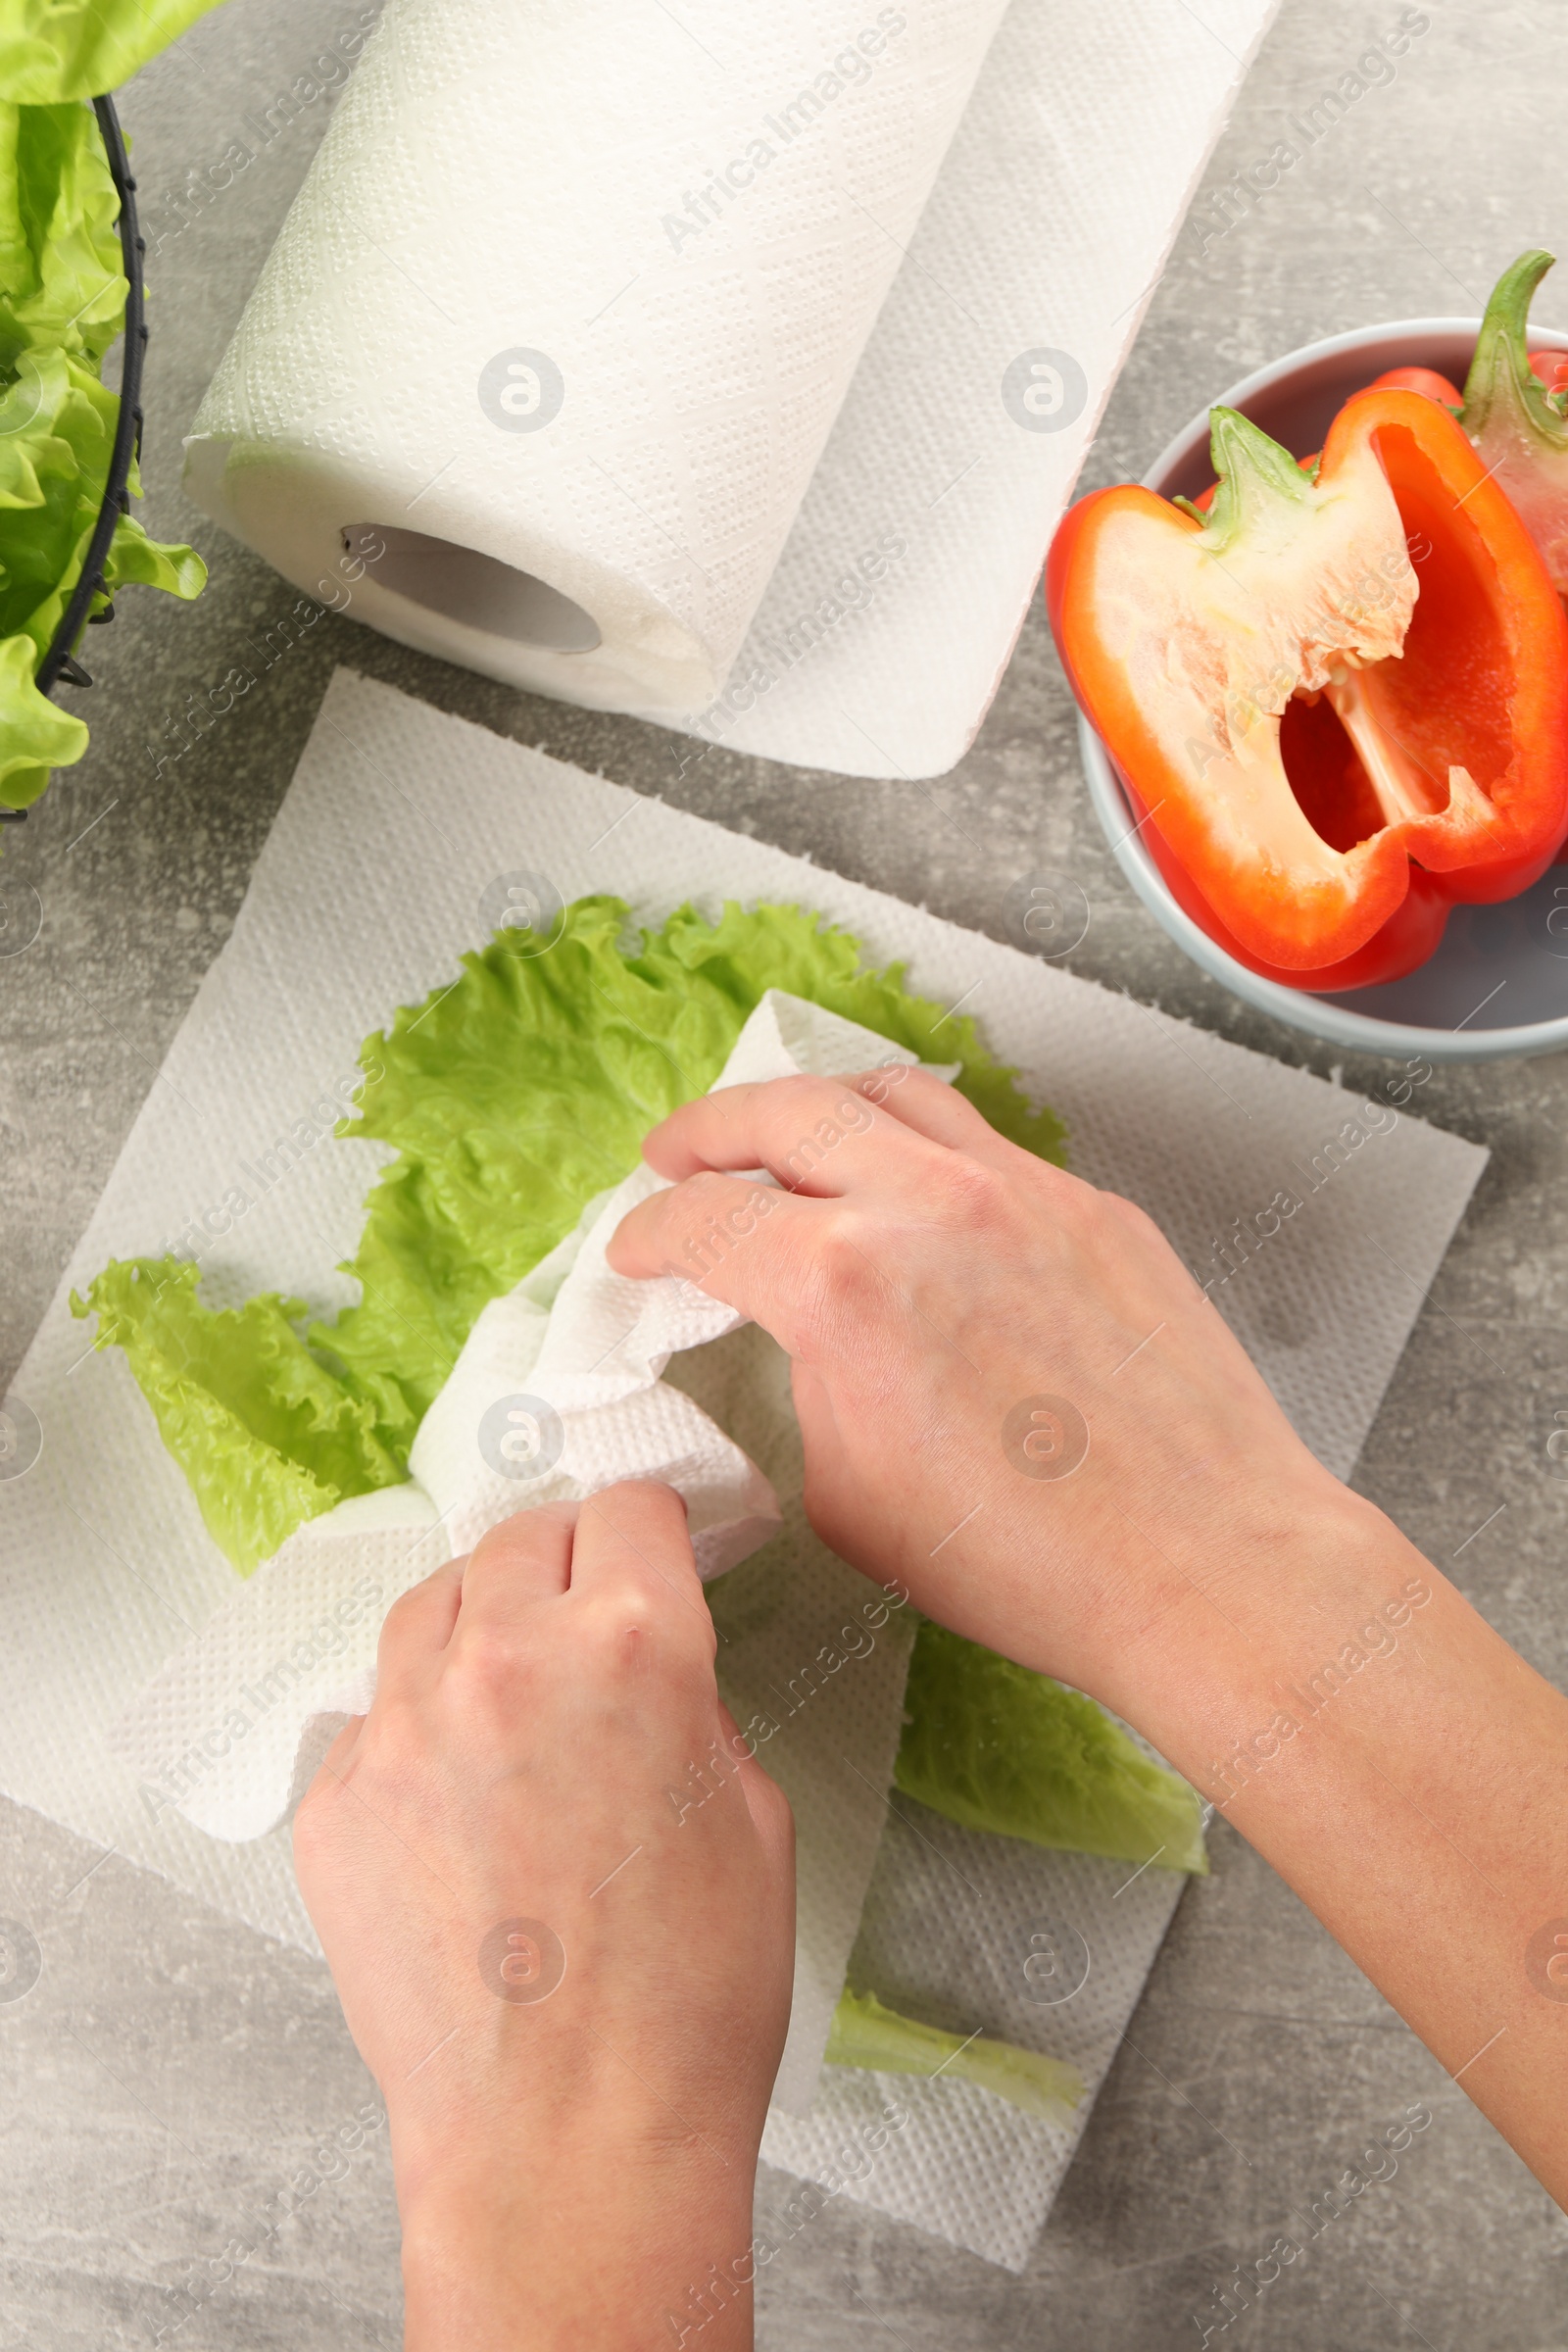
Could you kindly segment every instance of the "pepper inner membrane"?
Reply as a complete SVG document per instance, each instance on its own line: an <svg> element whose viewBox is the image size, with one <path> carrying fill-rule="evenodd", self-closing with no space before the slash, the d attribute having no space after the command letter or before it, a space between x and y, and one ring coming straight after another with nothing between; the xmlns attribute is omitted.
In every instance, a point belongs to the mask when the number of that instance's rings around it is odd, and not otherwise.
<svg viewBox="0 0 1568 2352"><path fill-rule="evenodd" d="M1493 573L1480 538L1409 431L1384 427L1377 438L1418 568L1419 591L1401 656L1344 673L1320 694L1297 693L1281 717L1281 756L1298 805L1324 843L1343 854L1403 816L1443 812L1449 803L1449 766L1462 766L1488 797L1513 758L1508 687L1509 655Z"/></svg>

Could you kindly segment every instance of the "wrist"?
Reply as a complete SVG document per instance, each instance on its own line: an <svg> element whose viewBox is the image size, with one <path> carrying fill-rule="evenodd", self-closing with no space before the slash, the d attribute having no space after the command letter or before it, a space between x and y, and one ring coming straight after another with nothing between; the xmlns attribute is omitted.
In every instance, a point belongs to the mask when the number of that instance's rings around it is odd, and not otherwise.
<svg viewBox="0 0 1568 2352"><path fill-rule="evenodd" d="M1137 1530L1158 1555L1157 1597L1134 1639L1120 1647L1102 1694L1109 1705L1140 1728L1211 1800L1222 1807L1320 1714L1328 1697L1349 1699L1335 1715L1353 1718L1357 1686L1378 1683L1377 1665L1405 1643L1443 1580L1376 1507L1312 1464L1307 1471L1235 1499L1223 1535L1209 1541L1169 1536L1152 1519Z"/></svg>
<svg viewBox="0 0 1568 2352"><path fill-rule="evenodd" d="M689 2137L653 2145L641 2132L600 2128L539 2134L531 2143L513 2132L441 2156L426 2143L405 2162L393 2137L403 2242L407 2352L622 2352L629 2343L701 2336L703 2352L742 2352L751 2345L753 2159Z"/></svg>

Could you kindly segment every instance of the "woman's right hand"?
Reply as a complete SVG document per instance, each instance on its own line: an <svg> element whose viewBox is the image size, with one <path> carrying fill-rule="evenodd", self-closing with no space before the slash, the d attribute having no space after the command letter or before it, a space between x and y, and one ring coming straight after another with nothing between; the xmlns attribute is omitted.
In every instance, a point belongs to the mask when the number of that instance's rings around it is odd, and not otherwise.
<svg viewBox="0 0 1568 2352"><path fill-rule="evenodd" d="M1568 2202L1568 1998L1547 1973L1568 1951L1562 1791L1568 1785L1568 1701L1536 1675L1371 1504L1346 1491L1306 1453L1236 1340L1146 1215L1011 1147L935 1078L879 1071L858 1080L796 1079L722 1090L686 1105L648 1140L647 1158L676 1184L626 1218L611 1249L623 1273L678 1272L758 1318L791 1353L812 1523L833 1547L960 1632L1086 1690L1134 1723L1230 1817L1312 1908L1562 2201ZM761 1166L792 1190L781 1195L744 1177Z"/></svg>
<svg viewBox="0 0 1568 2352"><path fill-rule="evenodd" d="M905 1579L917 1605L963 1633L1117 1703L1129 1651L1159 1641L1161 1620L1200 1584L1219 1596L1274 1533L1360 1507L1306 1452L1240 1345L1148 1216L1000 1138L971 1106L929 1073L882 1069L846 1081L802 1077L720 1090L687 1103L648 1139L646 1158L675 1184L631 1212L612 1244L612 1261L627 1275L676 1272L754 1316L789 1351L805 1446L807 1509L823 1541L869 1576ZM738 1173L761 1167L788 1191L771 1191Z"/></svg>

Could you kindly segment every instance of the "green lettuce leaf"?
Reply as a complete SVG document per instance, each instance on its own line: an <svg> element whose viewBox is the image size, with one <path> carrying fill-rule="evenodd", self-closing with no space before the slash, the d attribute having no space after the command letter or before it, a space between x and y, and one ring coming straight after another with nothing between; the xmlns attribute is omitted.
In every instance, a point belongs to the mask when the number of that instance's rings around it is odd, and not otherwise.
<svg viewBox="0 0 1568 2352"><path fill-rule="evenodd" d="M747 1016L768 987L810 999L931 1059L961 1059L958 1088L1001 1132L1045 1156L1060 1159L1062 1128L1049 1111L1031 1111L1012 1077L982 1049L971 1022L905 990L902 967L865 969L857 941L794 906L727 905L715 925L686 906L623 950L627 907L613 898L588 897L567 907L548 953L516 954L516 934L502 931L485 951L463 956L461 977L366 1042L362 1117L339 1130L387 1142L398 1152L371 1196L362 1247L346 1269L362 1283L362 1303L311 1337L333 1353L363 1391L390 1403L383 1441L404 1447L442 1384L481 1305L521 1278L575 1223L588 1200L635 1167L648 1130L717 1077Z"/></svg>
<svg viewBox="0 0 1568 2352"><path fill-rule="evenodd" d="M984 2034L969 2038L922 2024L889 2009L870 1992L857 1993L846 1986L835 2009L825 2055L828 2063L883 2073L932 2078L939 2074L971 2081L1039 2120L1065 2126L1084 2095L1084 2082L1075 2067Z"/></svg>
<svg viewBox="0 0 1568 2352"><path fill-rule="evenodd" d="M53 769L80 759L88 734L80 719L58 710L32 683L85 563L109 475L120 400L99 381L99 364L122 326L126 292L116 226L118 200L94 119L82 104L27 105L0 102L0 803L20 808L38 799ZM138 523L121 515L104 569L105 586L89 610L100 612L119 586L143 582L187 599L200 592L206 569L189 547L153 542ZM132 466L130 493L141 495Z"/></svg>
<svg viewBox="0 0 1568 2352"><path fill-rule="evenodd" d="M29 637L18 636L0 641L0 805L22 807L37 797L52 768L73 764L85 751L88 730L80 719L62 710L37 690L33 677L37 655Z"/></svg>
<svg viewBox="0 0 1568 2352"><path fill-rule="evenodd" d="M347 1496L399 1482L405 1473L372 1435L371 1416L318 1361L293 1329L304 1302L265 1293L235 1310L212 1310L195 1298L199 1268L172 1259L113 1261L92 1281L85 1299L72 1293L73 1313L99 1316L95 1346L119 1345L156 1417L165 1445L185 1473L210 1534L243 1575L271 1555L294 1528Z"/></svg>
<svg viewBox="0 0 1568 2352"><path fill-rule="evenodd" d="M24 348L59 349L97 365L118 333L126 294L117 223L119 200L95 118L82 104L35 106L0 101L0 365L10 370Z"/></svg>
<svg viewBox="0 0 1568 2352"><path fill-rule="evenodd" d="M928 1622L916 1634L906 1696L906 1719L894 1770L898 1789L965 1827L1016 1837L1047 1847L1091 1853L1198 1874L1207 1873L1200 1797L1185 1780L1149 1760L1132 1740L1088 1697Z"/></svg>
<svg viewBox="0 0 1568 2352"><path fill-rule="evenodd" d="M51 769L79 760L88 740L85 725L36 691L33 672L50 644L86 558L108 478L119 403L84 361L62 349L30 346L21 352L11 381L0 390L0 800L10 807L28 807L45 788ZM198 594L207 576L201 560L188 546L154 543L134 519L122 515L105 565L105 589L89 609L101 610L119 586L140 580L188 599ZM132 494L140 488L132 467Z"/></svg>
<svg viewBox="0 0 1568 2352"><path fill-rule="evenodd" d="M76 569L83 534L90 537L108 473L118 404L89 368L64 351L30 348L20 357L17 373L0 404L0 636L26 633L39 656L45 651L66 596L65 575Z"/></svg>
<svg viewBox="0 0 1568 2352"><path fill-rule="evenodd" d="M35 107L112 92L216 4L216 0L9 0L0 27L0 92L10 99Z"/></svg>
<svg viewBox="0 0 1568 2352"><path fill-rule="evenodd" d="M769 986L817 1002L932 1059L961 1059L958 1087L1004 1135L1059 1162L1063 1131L1050 1111L1036 1111L979 1043L971 1022L905 990L902 969L866 970L856 940L794 906L726 907L715 925L686 906L622 947L627 908L614 898L587 898L567 907L548 953L519 956L515 932L462 959L458 977L366 1041L362 1114L336 1131L386 1142L396 1152L370 1193L361 1247L346 1268L361 1284L361 1302L297 1340L291 1301L254 1300L239 1314L215 1315L198 1300L196 1266L141 1260L147 1291L117 1267L98 1277L81 1311L100 1309L99 1346L122 1345L227 1556L246 1570L305 1519L338 1498L402 1475L413 1435L487 1299L513 1287L574 1225L586 1203L636 1166L647 1131L717 1076L747 1016ZM320 1432L353 1436L348 1452L322 1457ZM130 1345L156 1297L155 1346ZM229 1509L221 1492L231 1474L242 1482L242 1498Z"/></svg>

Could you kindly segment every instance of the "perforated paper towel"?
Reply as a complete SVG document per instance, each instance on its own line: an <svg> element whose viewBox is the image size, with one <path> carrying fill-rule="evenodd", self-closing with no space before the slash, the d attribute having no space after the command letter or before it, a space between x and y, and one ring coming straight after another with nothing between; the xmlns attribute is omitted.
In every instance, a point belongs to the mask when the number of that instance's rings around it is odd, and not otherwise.
<svg viewBox="0 0 1568 2352"><path fill-rule="evenodd" d="M697 735L849 774L940 774L971 739L1008 658L1054 527L1192 190L1273 7L1272 0L772 0L766 10L693 0L672 11L634 0L390 0L193 426L190 494L302 587L410 644L571 702L691 717Z"/></svg>
<svg viewBox="0 0 1568 2352"><path fill-rule="evenodd" d="M1348 1474L1486 1154L1410 1117L1384 1117L1342 1140L1357 1102L1341 1091L747 838L728 834L340 671L334 679L227 945L204 980L22 1369L14 1393L42 1425L42 1454L24 1475L0 1481L0 1784L11 1793L259 1927L314 1949L280 1833L240 1848L219 1844L147 1796L102 1738L163 1662L231 1595L234 1584L118 1353L92 1354L66 1299L112 1256L143 1251L209 1216L324 1087L353 1076L360 1040L395 1005L447 983L458 949L486 935L480 902L499 873L544 869L564 896L616 890L648 920L690 897L713 914L724 898L795 900L851 927L874 961L907 960L911 985L973 1012L989 1044L1067 1119L1076 1169L1140 1200L1200 1276L1321 1459ZM668 1367L771 1481L785 1509L784 1535L732 1577L720 1678L741 1720L773 1690L791 1707L764 1757L819 1838L801 1858L809 1900L846 1909L849 1947L882 1823L904 1657L889 1640L811 1691L800 1672L867 1590L809 1538L799 1503L799 1448L780 1353L749 1327ZM350 1302L348 1279L324 1272L353 1250L381 1146L339 1140L309 1149L203 1251L204 1289L221 1304L266 1286L302 1295L322 1315ZM953 2169L945 2192L899 2134L855 2193L976 2243L984 2211L1044 2211L1064 2159L1042 2126L999 2160L991 2105L971 2107L994 2136L943 2137ZM1176 1891L1149 1869L1107 1914L1120 1988L1093 2040L1107 2062ZM968 1951L967 2022L991 2025L987 1977L1005 1920L983 1911ZM1269 1239L1238 1247L1236 1221L1256 1222L1285 1188L1302 1204ZM1007 1886L1072 1861L1006 1845ZM797 2008L822 2029L837 1988L797 1979ZM836 2127L849 2093L831 2069L819 2106ZM943 2081L926 2095L960 2108L989 2094ZM962 1862L968 1836L941 1823L930 1834ZM878 1875L898 1870L906 1833L895 1829ZM1045 2007L1037 2031L1050 2049L1055 2021Z"/></svg>
<svg viewBox="0 0 1568 2352"><path fill-rule="evenodd" d="M1154 1867L1037 1848L1009 1838L963 1831L900 1794L868 1891L853 1971L888 2002L962 2034L979 2030L1077 2066L1087 2085L1083 2105L1068 2126L1040 2123L972 2084L946 2075L925 2082L828 2066L810 2117L770 2113L761 2151L768 2164L881 2209L1012 2270L1024 2268L1149 1974L1184 1883ZM906 2113L908 2122L891 2131L878 2112L889 2106ZM763 2194L759 2228L765 2229L776 2204Z"/></svg>
<svg viewBox="0 0 1568 2352"><path fill-rule="evenodd" d="M145 1787L170 1792L181 1814L211 1835L237 1842L263 1836L291 1812L343 1722L370 1705L380 1622L396 1597L516 1510L558 1500L580 1500L628 1476L662 1480L683 1494L699 1573L706 1581L733 1568L779 1530L780 1508L766 1478L690 1396L661 1379L671 1355L725 1336L746 1318L674 1276L632 1282L606 1264L605 1246L628 1210L666 1185L645 1165L587 1206L579 1225L511 1292L485 1305L412 1443L410 1484L348 1499L298 1528L194 1639L173 1654L109 1736ZM915 1058L858 1024L770 990L750 1014L716 1086L798 1074L833 1075ZM806 1912L799 1930L816 1975L830 1975L846 1958L835 1931L819 1950L818 1923Z"/></svg>

